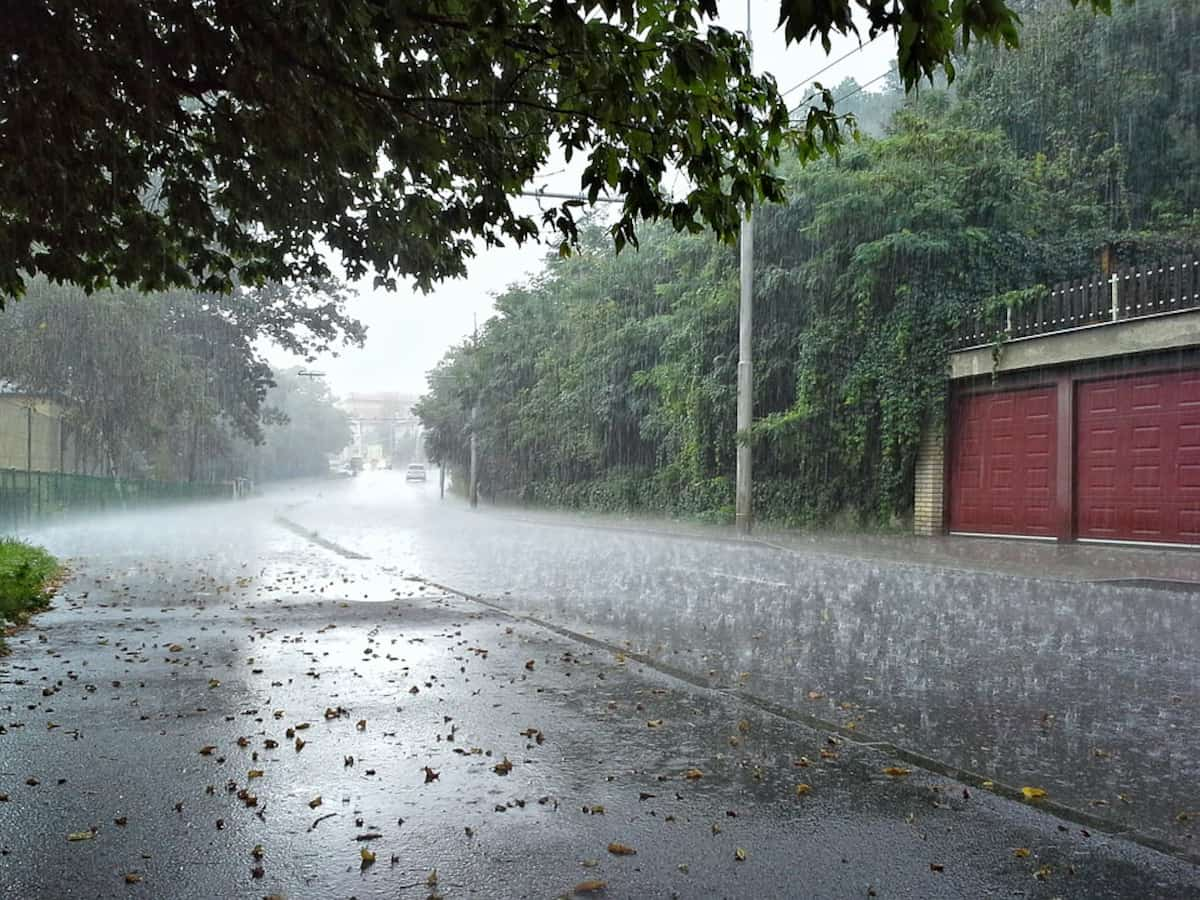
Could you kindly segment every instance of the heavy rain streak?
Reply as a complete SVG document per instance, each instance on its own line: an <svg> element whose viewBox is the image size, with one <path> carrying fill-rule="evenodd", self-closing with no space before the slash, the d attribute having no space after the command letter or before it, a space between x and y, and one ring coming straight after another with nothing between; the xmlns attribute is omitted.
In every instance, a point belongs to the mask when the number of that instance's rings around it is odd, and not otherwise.
<svg viewBox="0 0 1200 900"><path fill-rule="evenodd" d="M237 4L28 2L0 10L0 898L915 897L1200 897L1200 4L1190 0L968 0L964 2L513 0Z"/></svg>

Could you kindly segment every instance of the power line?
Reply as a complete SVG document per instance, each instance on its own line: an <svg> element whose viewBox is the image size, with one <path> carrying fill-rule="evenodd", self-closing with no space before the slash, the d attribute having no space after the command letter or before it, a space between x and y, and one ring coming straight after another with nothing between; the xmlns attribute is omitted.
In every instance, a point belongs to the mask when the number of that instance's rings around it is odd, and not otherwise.
<svg viewBox="0 0 1200 900"><path fill-rule="evenodd" d="M875 40L875 37L870 37L867 42L860 44L837 59L830 62L816 72L795 84L780 94L781 98L797 90L856 53L859 52Z"/></svg>
<svg viewBox="0 0 1200 900"><path fill-rule="evenodd" d="M833 102L834 108L838 104L855 95L891 74L890 69L836 98ZM793 115L806 105L810 100L816 97L815 92L791 110L788 114Z"/></svg>

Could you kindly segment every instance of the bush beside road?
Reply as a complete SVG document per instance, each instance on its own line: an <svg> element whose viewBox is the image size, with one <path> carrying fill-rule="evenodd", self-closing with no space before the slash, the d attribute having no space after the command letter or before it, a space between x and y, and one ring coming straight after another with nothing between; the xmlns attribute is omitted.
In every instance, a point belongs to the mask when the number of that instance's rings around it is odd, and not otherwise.
<svg viewBox="0 0 1200 900"><path fill-rule="evenodd" d="M45 550L11 538L0 538L0 626L5 632L10 626L22 624L31 614L47 607L54 584L61 571L61 567L57 559ZM3 633L0 633L0 653L4 650Z"/></svg>

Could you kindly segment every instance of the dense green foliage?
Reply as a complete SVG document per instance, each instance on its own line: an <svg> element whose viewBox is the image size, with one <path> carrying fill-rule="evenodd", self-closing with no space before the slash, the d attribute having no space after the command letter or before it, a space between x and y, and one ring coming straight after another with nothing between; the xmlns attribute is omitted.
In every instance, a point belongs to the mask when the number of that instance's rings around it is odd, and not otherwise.
<svg viewBox="0 0 1200 900"><path fill-rule="evenodd" d="M21 302L0 313L0 380L20 390L59 401L71 431L74 451L65 462L72 471L116 477L139 477L175 481L220 480L249 474L246 444L261 443L268 435L284 439L286 415L271 407L273 398L288 407L281 394L270 395L274 375L262 354L264 338L294 353L311 356L343 342L362 343L364 328L345 314L343 289L331 284L315 292L274 286L224 295L204 295L186 291L145 294L132 291L104 291L89 297L77 288L50 284L42 277L31 281ZM343 423L342 433L326 418L313 428L330 427L326 440L311 442L316 449L350 437ZM290 474L297 463L286 463L281 474ZM271 470L263 458L255 471Z"/></svg>
<svg viewBox="0 0 1200 900"><path fill-rule="evenodd" d="M57 577L60 567L56 559L45 550L13 539L0 537L0 629L7 622L18 622L30 613L46 606L49 600L50 583ZM0 635L0 650L3 650L3 639Z"/></svg>
<svg viewBox="0 0 1200 900"><path fill-rule="evenodd" d="M243 443L238 454L240 458L239 472L256 481L328 474L329 456L339 452L352 441L348 414L336 406L329 388L323 379L298 374L300 370L290 369L273 373L274 383L265 396L263 438L260 444Z"/></svg>
<svg viewBox="0 0 1200 900"><path fill-rule="evenodd" d="M839 123L821 94L796 129L772 78L753 74L744 37L714 25L716 0L339 0L332 2L179 3L174 0L28 0L0 5L0 295L20 293L29 274L95 289L116 286L228 290L236 280L255 284L329 275L323 247L334 248L351 279L373 271L384 284L409 275L425 288L435 279L461 274L474 242L524 241L537 233L537 223L509 203L554 153L587 155L584 192L619 191L625 202L611 232L618 248L633 240L639 219L665 219L679 229L711 228L726 239L735 235L746 203L781 195L773 167L788 146L810 157L837 144ZM788 39L829 42L829 34L855 32L854 11L870 35L895 33L900 74L908 85L945 68L958 39L1015 45L1018 21L1004 0L779 0L779 21ZM545 213L569 248L577 235L572 201ZM663 180L671 167L686 172L694 188L683 198L670 197ZM1111 0L1069 0L1104 10Z"/></svg>
<svg viewBox="0 0 1200 900"><path fill-rule="evenodd" d="M886 525L910 510L916 447L921 428L944 415L947 336L974 303L1019 301L1033 288L1094 272L1100 246L1115 241L1125 258L1160 253L1197 237L1196 144L1187 140L1200 124L1196 92L1162 87L1170 79L1193 85L1200 72L1200 13L1163 0L1146 0L1108 20L1051 8L1029 11L1028 48L1020 53L992 52L961 64L957 86L900 102L886 135L846 149L838 158L781 168L789 200L755 214L755 490L758 515L793 522L827 521L840 515ZM610 509L643 509L726 518L731 510L735 449L737 261L734 251L704 236L677 235L664 226L646 230L639 253L614 258L599 227L584 231L581 252L571 259L549 261L542 277L501 295L478 340L452 351L430 378L430 392L418 409L427 426L430 456L462 468L475 405L485 492L532 501ZM1138 142L1174 155L1177 169L1135 158L1125 127L1104 130L1109 117L1071 118L1068 109L1088 110L1110 94L1109 79L1123 81L1122 107L1149 106L1154 116L1138 118ZM1073 74L1038 75L1022 52L1066 58L1081 46L1124 46L1115 72L1102 60L1077 61ZM1053 110L1040 138L1013 108L1019 96ZM1079 34L1074 50L1061 46L1063 29Z"/></svg>

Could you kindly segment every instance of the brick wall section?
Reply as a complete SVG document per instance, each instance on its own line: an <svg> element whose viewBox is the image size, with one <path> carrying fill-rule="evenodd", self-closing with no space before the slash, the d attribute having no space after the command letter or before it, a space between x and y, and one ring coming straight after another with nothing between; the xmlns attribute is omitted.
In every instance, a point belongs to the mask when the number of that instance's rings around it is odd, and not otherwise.
<svg viewBox="0 0 1200 900"><path fill-rule="evenodd" d="M922 435L918 450L915 475L914 519L913 523L914 533L923 536L934 536L944 533L945 475L945 443L943 426L926 427Z"/></svg>

